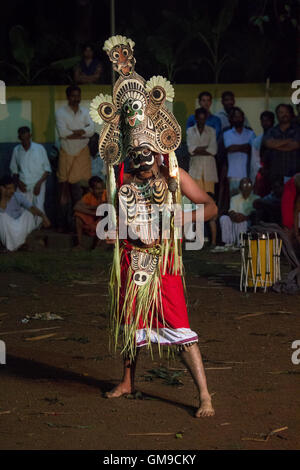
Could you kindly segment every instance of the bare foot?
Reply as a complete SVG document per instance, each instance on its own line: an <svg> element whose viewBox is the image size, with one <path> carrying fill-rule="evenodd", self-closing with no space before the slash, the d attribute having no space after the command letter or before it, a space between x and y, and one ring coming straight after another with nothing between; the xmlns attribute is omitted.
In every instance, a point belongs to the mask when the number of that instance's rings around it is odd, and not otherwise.
<svg viewBox="0 0 300 470"><path fill-rule="evenodd" d="M120 384L113 388L110 392L106 392L105 395L106 398L118 398L124 395L125 395L133 393L132 389L131 389L130 385L128 385L123 382L120 383Z"/></svg>
<svg viewBox="0 0 300 470"><path fill-rule="evenodd" d="M210 396L209 396L201 399L201 404L200 408L196 411L195 416L196 418L205 417L214 416L215 412L212 406L212 404Z"/></svg>

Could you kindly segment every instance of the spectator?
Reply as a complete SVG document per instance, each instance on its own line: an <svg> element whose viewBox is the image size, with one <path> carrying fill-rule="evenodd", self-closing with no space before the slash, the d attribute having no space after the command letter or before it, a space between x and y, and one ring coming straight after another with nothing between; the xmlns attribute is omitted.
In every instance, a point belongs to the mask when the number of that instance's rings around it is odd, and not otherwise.
<svg viewBox="0 0 300 470"><path fill-rule="evenodd" d="M267 170L264 159L265 148L262 144L263 139L269 129L273 127L274 125L275 116L273 112L269 111L264 111L260 116L261 125L263 129L263 133L258 136L253 140L251 152L251 160L250 177L254 185L254 192L260 196L263 197L269 194L271 189L271 184L267 176Z"/></svg>
<svg viewBox="0 0 300 470"><path fill-rule="evenodd" d="M219 118L211 113L210 110L212 103L212 96L210 92L205 91L201 93L200 92L198 99L199 104L200 108L203 108L207 110L207 114L206 125L211 127L215 129L217 139L221 131L221 122ZM196 123L195 115L194 114L190 116L189 117L187 123L187 129L195 125Z"/></svg>
<svg viewBox="0 0 300 470"><path fill-rule="evenodd" d="M81 200L77 202L74 208L76 221L76 230L78 242L74 249L83 249L82 244L82 240L83 232L93 237L97 240L96 235L96 226L99 221L99 217L96 216L96 212L97 208L100 204L105 203L107 199L103 181L97 176L93 176L89 181L89 192L83 196Z"/></svg>
<svg viewBox="0 0 300 470"><path fill-rule="evenodd" d="M98 59L94 57L95 53L94 48L91 44L86 44L83 48L83 52L82 59L79 64L75 67L74 74L74 79L75 83L79 84L83 84L98 83L100 78L102 74L102 67L101 63Z"/></svg>
<svg viewBox="0 0 300 470"><path fill-rule="evenodd" d="M24 244L28 235L42 223L44 227L50 227L50 222L44 213L30 202L29 201L22 192L16 191L14 181L11 176L5 176L0 181L0 241L8 251L12 251L16 250Z"/></svg>
<svg viewBox="0 0 300 470"><path fill-rule="evenodd" d="M230 196L238 192L239 185L241 179L247 177L248 171L248 161L251 150L251 144L255 137L254 131L244 127L244 113L239 107L233 107L230 113L230 120L232 123L232 128L224 132L223 138L224 140L224 145L227 152L227 158L228 164L227 177L229 180Z"/></svg>
<svg viewBox="0 0 300 470"><path fill-rule="evenodd" d="M293 244L298 244L298 250L300 247L300 235L299 231L300 223L300 173L297 173L295 176L288 180L284 187L281 203L282 223L285 228L288 232L290 236L291 240Z"/></svg>
<svg viewBox="0 0 300 470"><path fill-rule="evenodd" d="M250 178L242 178L239 187L240 193L231 197L228 215L223 215L220 217L220 221L222 241L225 245L215 247L211 252L216 252L233 251L237 250L240 244L240 234L247 231L253 217L255 210L253 204L255 200L260 198L252 192L253 186Z"/></svg>
<svg viewBox="0 0 300 470"><path fill-rule="evenodd" d="M216 115L220 120L221 122L221 129L224 130L231 127L231 125L229 119L229 115L231 110L235 105L235 97L233 92L231 91L224 91L221 96L222 106L223 104L223 110L219 111ZM250 127L247 119L245 116L245 127Z"/></svg>
<svg viewBox="0 0 300 470"><path fill-rule="evenodd" d="M272 181L279 178L284 178L284 183L296 173L300 171L300 128L292 123L294 116L294 111L291 105L283 104L279 104L275 110L278 122L279 124L269 130L264 137L263 144L266 148L264 157L268 170L269 179Z"/></svg>
<svg viewBox="0 0 300 470"><path fill-rule="evenodd" d="M253 205L256 210L256 222L254 223L259 223L261 221L268 223L272 223L281 224L281 199L283 191L283 180L275 180L272 185L272 191L267 195L254 201Z"/></svg>
<svg viewBox="0 0 300 470"><path fill-rule="evenodd" d="M214 188L215 184L218 180L216 168L215 156L217 151L216 134L213 128L206 125L207 113L206 108L198 108L195 113L195 125L187 129L187 144L190 157L190 166L189 173L196 181L200 188L208 192L214 193Z"/></svg>
<svg viewBox="0 0 300 470"><path fill-rule="evenodd" d="M190 168L189 173L195 180L201 189L203 189L211 194L215 194L215 184L218 180L215 157L217 150L216 133L213 128L206 125L208 111L204 108L198 108L195 113L195 125L187 129L187 144L190 155ZM216 241L216 223L215 218L209 221L211 233L211 242L215 247Z"/></svg>
<svg viewBox="0 0 300 470"><path fill-rule="evenodd" d="M21 191L30 203L42 211L44 211L44 207L46 186L46 179L51 172L51 168L45 148L41 145L32 141L31 138L32 136L28 127L20 127L18 130L18 137L21 142L22 143L14 147L10 165L10 170L13 176L16 185L18 189L17 191Z"/></svg>
<svg viewBox="0 0 300 470"><path fill-rule="evenodd" d="M66 90L68 104L58 109L56 113L56 124L61 144L57 174L59 183L59 205L60 205L58 218L59 232L69 228L71 223L65 214L67 211L70 218L70 210L68 213L68 208L70 204L74 205L81 197L80 181L84 180L87 182L91 176L91 159L88 145L89 139L94 133L94 125L89 115L88 109L80 106L81 96L81 91L79 87L75 86L69 86Z"/></svg>

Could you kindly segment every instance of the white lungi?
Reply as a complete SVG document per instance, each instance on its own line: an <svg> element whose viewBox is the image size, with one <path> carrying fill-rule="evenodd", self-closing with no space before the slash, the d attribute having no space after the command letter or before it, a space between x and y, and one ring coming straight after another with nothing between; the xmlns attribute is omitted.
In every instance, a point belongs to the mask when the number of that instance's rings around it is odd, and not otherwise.
<svg viewBox="0 0 300 470"><path fill-rule="evenodd" d="M12 251L18 249L21 245L25 243L27 236L41 223L42 219L33 215L32 213L25 209L24 210L20 217L15 219L4 212L0 212L0 239L1 243L5 246L7 250ZM37 218L40 222L37 224Z"/></svg>
<svg viewBox="0 0 300 470"><path fill-rule="evenodd" d="M240 245L240 233L245 232L247 232L248 227L248 223L249 222L245 221L238 223L232 222L232 221L229 216L223 214L220 218L220 222L222 237L222 242L226 244L235 244Z"/></svg>

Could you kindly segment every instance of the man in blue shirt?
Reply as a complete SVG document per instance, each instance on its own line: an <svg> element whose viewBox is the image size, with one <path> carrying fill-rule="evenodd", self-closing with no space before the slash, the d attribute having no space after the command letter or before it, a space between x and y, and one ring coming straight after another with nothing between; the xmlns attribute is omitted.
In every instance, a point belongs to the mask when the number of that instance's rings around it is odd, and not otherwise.
<svg viewBox="0 0 300 470"><path fill-rule="evenodd" d="M205 124L215 129L216 133L216 138L218 139L222 127L221 124L221 120L216 116L212 114L211 114L210 110L212 103L212 96L210 92L205 91L201 93L200 92L198 99L200 108L205 108L207 111L207 117L206 122ZM190 115L187 121L187 129L190 127L194 126L196 124L195 115L195 114L191 115Z"/></svg>
<svg viewBox="0 0 300 470"><path fill-rule="evenodd" d="M255 133L251 129L244 127L244 113L239 107L233 107L229 117L232 124L232 128L224 132L223 136L225 148L227 152L228 168L227 173L227 177L229 180L230 192L230 196L238 193L240 180L248 176L249 168L249 162L248 160L251 153L251 145L255 137Z"/></svg>
<svg viewBox="0 0 300 470"><path fill-rule="evenodd" d="M12 177L9 176L1 178L0 182L0 241L8 251L14 251L24 244L27 236L42 223L44 227L50 227L50 222L46 215L39 209L31 204L25 196L20 192L16 192L14 183Z"/></svg>

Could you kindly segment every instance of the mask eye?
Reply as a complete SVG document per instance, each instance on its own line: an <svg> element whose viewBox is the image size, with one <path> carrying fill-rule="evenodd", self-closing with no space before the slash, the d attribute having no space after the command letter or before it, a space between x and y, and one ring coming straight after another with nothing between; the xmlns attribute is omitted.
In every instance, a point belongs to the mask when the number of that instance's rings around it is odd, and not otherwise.
<svg viewBox="0 0 300 470"><path fill-rule="evenodd" d="M141 109L142 105L143 104L139 101L134 101L132 105L132 107L135 111Z"/></svg>
<svg viewBox="0 0 300 470"><path fill-rule="evenodd" d="M119 54L117 51L115 51L112 53L112 57L115 59L118 59L120 55Z"/></svg>
<svg viewBox="0 0 300 470"><path fill-rule="evenodd" d="M124 48L122 51L122 52L124 56L128 56L128 52L129 54L128 49Z"/></svg>
<svg viewBox="0 0 300 470"><path fill-rule="evenodd" d="M124 109L125 112L128 112L129 110L129 106L126 104L125 104L123 109Z"/></svg>
<svg viewBox="0 0 300 470"><path fill-rule="evenodd" d="M99 115L103 118L107 120L114 118L115 114L115 108L112 104L108 103L103 103L99 105L98 111Z"/></svg>
<svg viewBox="0 0 300 470"><path fill-rule="evenodd" d="M151 155L151 150L149 149L143 149L142 151L142 155L145 157L147 157Z"/></svg>
<svg viewBox="0 0 300 470"><path fill-rule="evenodd" d="M154 102L155 103L160 103L165 99L166 93L165 91L162 87L158 86L157 86L152 89L151 94L152 99Z"/></svg>

